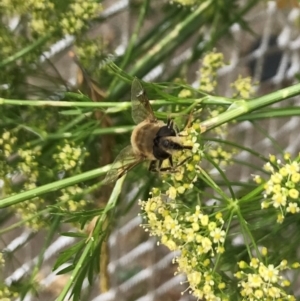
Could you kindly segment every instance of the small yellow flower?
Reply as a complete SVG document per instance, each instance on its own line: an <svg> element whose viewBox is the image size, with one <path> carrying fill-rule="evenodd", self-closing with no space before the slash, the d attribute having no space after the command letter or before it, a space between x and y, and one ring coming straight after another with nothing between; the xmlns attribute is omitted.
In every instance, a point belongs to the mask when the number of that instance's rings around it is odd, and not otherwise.
<svg viewBox="0 0 300 301"><path fill-rule="evenodd" d="M290 281L286 280L284 280L281 284L281 286L285 287L289 287L291 285Z"/></svg>
<svg viewBox="0 0 300 301"><path fill-rule="evenodd" d="M282 223L284 219L284 217L281 213L277 215L277 223Z"/></svg>
<svg viewBox="0 0 300 301"><path fill-rule="evenodd" d="M250 266L254 268L258 268L259 260L256 258L252 258L251 261Z"/></svg>
<svg viewBox="0 0 300 301"><path fill-rule="evenodd" d="M298 269L300 267L300 263L298 262L293 263L291 266L291 267L295 269Z"/></svg>
<svg viewBox="0 0 300 301"><path fill-rule="evenodd" d="M285 206L286 204L286 200L287 202L286 196L285 196L282 194L276 194L272 196L273 204L274 207L277 208L281 206Z"/></svg>
<svg viewBox="0 0 300 301"><path fill-rule="evenodd" d="M195 272L197 271L190 273L187 275L187 278L189 282L192 287L196 287L201 281L202 275L200 272Z"/></svg>
<svg viewBox="0 0 300 301"><path fill-rule="evenodd" d="M259 289L257 290L255 290L254 295L256 298L261 299L264 295L263 291Z"/></svg>
<svg viewBox="0 0 300 301"><path fill-rule="evenodd" d="M283 175L281 173L278 173L271 175L271 181L276 184L280 184L283 178Z"/></svg>
<svg viewBox="0 0 300 301"><path fill-rule="evenodd" d="M185 192L186 188L183 186L179 186L177 189L178 193L183 194Z"/></svg>
<svg viewBox="0 0 300 301"><path fill-rule="evenodd" d="M253 179L255 183L259 185L260 184L262 183L262 179L261 176L257 175L255 175Z"/></svg>
<svg viewBox="0 0 300 301"><path fill-rule="evenodd" d="M291 181L294 183L298 183L300 180L300 173L296 172L292 174L291 177Z"/></svg>
<svg viewBox="0 0 300 301"><path fill-rule="evenodd" d="M202 215L200 218L201 225L203 226L207 226L209 221L209 219L208 215ZM215 222L213 225L216 226Z"/></svg>
<svg viewBox="0 0 300 301"><path fill-rule="evenodd" d="M274 172L274 167L270 164L272 163L268 162L264 165L264 170L266 170L268 172Z"/></svg>
<svg viewBox="0 0 300 301"><path fill-rule="evenodd" d="M194 232L199 231L200 227L198 223L192 223L193 232L194 231L196 231Z"/></svg>
<svg viewBox="0 0 300 301"><path fill-rule="evenodd" d="M265 247L263 247L261 251L261 253L264 257L265 256L268 254L268 249Z"/></svg>
<svg viewBox="0 0 300 301"><path fill-rule="evenodd" d="M245 261L242 261L238 262L238 265L240 269L244 269L248 267L247 263Z"/></svg>
<svg viewBox="0 0 300 301"><path fill-rule="evenodd" d="M261 286L263 282L263 280L259 275L255 274L249 274L248 277L248 281L251 286L251 287L256 288L261 287Z"/></svg>
<svg viewBox="0 0 300 301"><path fill-rule="evenodd" d="M212 243L210 239L206 237L204 237L201 242L203 248L203 252L206 253L207 253L211 250L212 246Z"/></svg>
<svg viewBox="0 0 300 301"><path fill-rule="evenodd" d="M215 228L216 230L217 224L214 222L210 222L208 225L208 227L209 231L213 231Z"/></svg>
<svg viewBox="0 0 300 301"><path fill-rule="evenodd" d="M277 283L278 279L278 277L279 271L274 267L275 266L271 264L267 267L263 265L262 264L259 268L259 273L264 280L264 281L268 282Z"/></svg>
<svg viewBox="0 0 300 301"><path fill-rule="evenodd" d="M171 251L173 251L177 249L176 243L172 240L168 240L165 244Z"/></svg>
<svg viewBox="0 0 300 301"><path fill-rule="evenodd" d="M289 212L293 214L298 213L300 209L299 208L297 203L293 202L294 203L289 203L287 208L287 212Z"/></svg>
<svg viewBox="0 0 300 301"><path fill-rule="evenodd" d="M173 186L171 186L166 193L171 199L175 199L177 194L177 191L175 187Z"/></svg>
<svg viewBox="0 0 300 301"><path fill-rule="evenodd" d="M220 229L221 228L218 228L214 229L214 230L210 232L210 236L213 238L213 242L216 243L223 243L225 239L224 236L225 238L225 231Z"/></svg>
<svg viewBox="0 0 300 301"><path fill-rule="evenodd" d="M265 201L264 200L261 204L261 208L264 209L268 208L270 204L269 202Z"/></svg>
<svg viewBox="0 0 300 301"><path fill-rule="evenodd" d="M183 89L179 92L178 97L181 98L188 98L192 96L192 94L190 90L186 89Z"/></svg>
<svg viewBox="0 0 300 301"><path fill-rule="evenodd" d="M294 189L290 189L289 192L289 196L293 199L298 199L299 197L299 191L298 190L293 188Z"/></svg>

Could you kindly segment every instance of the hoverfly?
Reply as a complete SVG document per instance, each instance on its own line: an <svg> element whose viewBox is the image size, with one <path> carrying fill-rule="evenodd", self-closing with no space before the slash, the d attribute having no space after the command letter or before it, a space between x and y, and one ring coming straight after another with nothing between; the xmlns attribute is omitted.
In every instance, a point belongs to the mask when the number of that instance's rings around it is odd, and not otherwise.
<svg viewBox="0 0 300 301"><path fill-rule="evenodd" d="M192 149L192 146L184 146L181 142L172 118L168 120L166 125L163 121L157 119L154 114L152 108L144 90L140 82L137 78L134 78L131 89L131 94L132 116L133 120L137 125L134 129L131 135L131 144L122 150L116 158L111 169L107 174L104 183L110 183L120 178L128 171L139 164L147 160L150 161L149 167L149 171L155 172L166 171L175 171L175 168L183 163L183 162L174 167L172 157L172 153L175 151L187 149ZM162 168L162 162L167 159L169 160L170 167Z"/></svg>

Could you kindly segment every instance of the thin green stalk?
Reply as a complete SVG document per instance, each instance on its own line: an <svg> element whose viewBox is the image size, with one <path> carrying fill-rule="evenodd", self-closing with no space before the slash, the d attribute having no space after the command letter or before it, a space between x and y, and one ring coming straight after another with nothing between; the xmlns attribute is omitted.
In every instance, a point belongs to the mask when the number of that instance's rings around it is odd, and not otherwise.
<svg viewBox="0 0 300 301"><path fill-rule="evenodd" d="M246 234L247 234L256 252L258 258L261 260L261 256L258 248L254 238L251 232L248 227L248 225L246 221L242 215L239 208L238 207L236 211L239 219L242 230L244 237L245 244L248 251L248 254L250 258L252 258L252 254L248 243L247 241Z"/></svg>
<svg viewBox="0 0 300 301"><path fill-rule="evenodd" d="M48 41L52 34L50 33L49 33L37 40L33 43L26 47L22 49L13 55L10 56L0 62L0 68L1 68L9 64L14 62L27 54L31 52L36 48L42 45Z"/></svg>
<svg viewBox="0 0 300 301"><path fill-rule="evenodd" d="M300 107L295 107L294 105L294 107L274 108L270 108L249 114L246 114L237 118L238 121L242 121L246 120L249 121L263 119L281 117L292 117L299 116L300 114Z"/></svg>
<svg viewBox="0 0 300 301"><path fill-rule="evenodd" d="M262 161L267 162L269 161L269 158L267 158L260 153L257 152L250 148L244 146L240 144L232 142L228 140L224 140L219 138L211 137L203 137L203 141L208 142L215 142L231 146L238 149L242 151L245 151L250 154L257 158L260 158Z"/></svg>
<svg viewBox="0 0 300 301"><path fill-rule="evenodd" d="M243 203L253 200L257 195L261 195L262 191L263 193L264 188L264 184L262 184L256 188L249 193L247 194L243 197L239 199L239 203Z"/></svg>
<svg viewBox="0 0 300 301"><path fill-rule="evenodd" d="M170 55L171 51L172 51L192 34L195 32L195 29L201 27L201 25L205 23L205 19L204 17L206 10L208 10L213 3L213 0L209 0L202 3L184 19L173 28L172 31L167 34L164 39L155 45L145 53L143 57L133 67L128 73L135 76L141 77L151 70L155 66L165 58ZM117 97L123 93L125 88L124 83L120 82L112 92L110 89L109 94L111 98Z"/></svg>
<svg viewBox="0 0 300 301"><path fill-rule="evenodd" d="M89 171L72 177L61 180L48 184L44 185L40 187L29 190L0 200L0 208L4 208L38 196L46 193L56 191L62 188L79 183L85 181L96 178L106 173L111 167L111 165L106 165L106 166Z"/></svg>
<svg viewBox="0 0 300 301"><path fill-rule="evenodd" d="M131 107L131 101L126 101L118 102L120 101L110 102L85 102L63 101L37 100L22 100L8 99L0 98L0 105L30 106L41 106L64 107L76 107L99 108L118 108L118 111L122 110L126 110ZM150 100L150 104L153 106L174 105L180 104L187 105L191 105L197 103L208 105L231 105L233 101L230 99L214 96L207 96L202 98L195 98L177 99L171 98L167 100L165 99ZM118 112L113 110L112 110L109 112Z"/></svg>
<svg viewBox="0 0 300 301"><path fill-rule="evenodd" d="M256 131L260 133L269 140L272 144L273 148L273 152L275 152L275 151L283 156L284 156L284 151L280 145L280 143L276 140L278 139L273 138L261 125L256 122L251 122L253 127L255 130Z"/></svg>
<svg viewBox="0 0 300 301"><path fill-rule="evenodd" d="M222 199L226 201L226 202L230 202L230 200L227 195L212 179L206 172L205 170L200 167L200 172L201 170L200 177L201 179L206 182L207 185L209 186L222 197Z"/></svg>
<svg viewBox="0 0 300 301"><path fill-rule="evenodd" d="M90 113L85 113L87 114L81 114L75 118L70 122L64 126L65 127L60 128L58 132L60 133L64 133L69 130L75 127L75 125L81 122L89 116L90 116Z"/></svg>
<svg viewBox="0 0 300 301"><path fill-rule="evenodd" d="M86 262L88 257L91 256L91 252L93 249L93 245L99 241L100 242L101 237L100 233L101 233L102 226L107 217L108 212L113 209L116 205L117 200L121 192L123 184L125 177L123 177L117 181L115 186L101 216L98 220L95 227L91 237L89 239L85 248L74 269L72 274L60 295L58 297L56 301L63 301L73 285L76 281L82 267Z"/></svg>
<svg viewBox="0 0 300 301"><path fill-rule="evenodd" d="M231 209L230 214L230 215L227 222L226 223L227 227L226 225L226 231L225 238L227 237L229 232L231 223L234 215L234 213ZM214 265L213 272L215 272L218 267L219 262L222 256L222 254L220 253L218 253L215 264ZM224 246L224 243L223 244Z"/></svg>
<svg viewBox="0 0 300 301"><path fill-rule="evenodd" d="M131 37L127 47L122 61L119 67L124 70L127 65L132 54L133 49L136 43L137 39L139 33L146 15L147 9L149 5L149 0L145 0L142 7L140 11L139 17L133 32L131 35ZM114 77L114 78L110 86L110 88L112 91L117 81L117 77Z"/></svg>
<svg viewBox="0 0 300 301"><path fill-rule="evenodd" d="M235 199L235 194L233 190L229 180L225 173L219 165L215 162L214 161L209 155L206 155L205 157L208 162L210 162L218 172L223 180L225 181L226 185L227 189L228 188L232 199Z"/></svg>
<svg viewBox="0 0 300 301"><path fill-rule="evenodd" d="M194 46L193 56L190 60L191 63L195 61L205 52L210 50L214 48L217 43L218 40L227 33L228 33L229 28L235 23L239 23L240 20L255 6L258 1L259 0L252 0L254 1L247 2L247 4L239 11L237 11L235 15L237 17L229 21L228 27L223 25L225 24L223 24L216 29L212 34L210 38L204 45L204 47L200 48L199 48L197 44L195 48ZM243 26L246 22L242 22Z"/></svg>
<svg viewBox="0 0 300 301"><path fill-rule="evenodd" d="M181 20L185 19L189 11L186 11L172 5L168 11L170 13L167 15L159 22L148 31L144 36L140 37L139 41L138 41L134 50L134 54L136 57L140 57L155 45L159 43L167 34L168 36L168 31L181 22Z"/></svg>
<svg viewBox="0 0 300 301"><path fill-rule="evenodd" d="M30 282L34 283L35 280L37 275L39 272L41 267L44 260L44 256L45 252L49 246L50 245L51 245L53 238L57 233L57 229L59 228L62 217L60 216L56 216L51 223L51 225L49 231L47 231L47 235L45 239L45 241L42 247L39 252L38 259L37 263L36 264L33 269L30 279Z"/></svg>
<svg viewBox="0 0 300 301"><path fill-rule="evenodd" d="M227 111L215 117L205 121L201 123L202 132L206 132L208 130L218 126L224 123L237 118L242 115L258 109L292 97L300 94L300 84L295 85L269 94L249 101L241 100L236 101L229 107Z"/></svg>

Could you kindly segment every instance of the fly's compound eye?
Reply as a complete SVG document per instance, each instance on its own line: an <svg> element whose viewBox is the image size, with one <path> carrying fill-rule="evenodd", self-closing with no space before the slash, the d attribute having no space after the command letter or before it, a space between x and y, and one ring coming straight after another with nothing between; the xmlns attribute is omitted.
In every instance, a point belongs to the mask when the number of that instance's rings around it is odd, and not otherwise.
<svg viewBox="0 0 300 301"><path fill-rule="evenodd" d="M162 146L166 148L172 148L174 145L175 144L171 141L167 140L163 140L162 142Z"/></svg>

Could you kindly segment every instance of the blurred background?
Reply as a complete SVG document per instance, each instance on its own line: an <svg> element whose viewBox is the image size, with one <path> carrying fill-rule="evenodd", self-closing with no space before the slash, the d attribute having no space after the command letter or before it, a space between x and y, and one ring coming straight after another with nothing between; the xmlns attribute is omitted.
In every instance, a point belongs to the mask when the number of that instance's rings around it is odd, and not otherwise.
<svg viewBox="0 0 300 301"><path fill-rule="evenodd" d="M260 1L242 0L209 1L107 0L100 3L92 1L28 1L0 1L0 98L65 101L65 92L81 92L96 102L130 100L130 82L123 81L103 67L107 61L112 60L125 72L149 82L174 81L179 79L197 88L200 82L201 59L206 52L215 50L224 54L225 65L218 70L218 85L215 94L227 97L233 96L231 84L240 76L251 76L256 95L262 95L299 82L300 60L300 8L297 0ZM124 135L118 135L115 131L102 132L98 129L132 124L129 111L105 116L102 111L78 108L67 109L6 106L1 106L1 135L8 131L18 138L12 145L9 159L13 162L12 154L20 149L28 150L39 144L41 148L33 156L37 157L36 165L27 172L33 174L39 169L39 177L26 181L3 161L2 176L10 174L14 184L22 183L22 187L16 185L9 190L2 180L2 197L27 189L111 163L120 149L128 144L131 131L124 128ZM132 176L132 182L126 184L111 233L103 249L102 272L91 287L85 280L82 300L104 301L115 300L157 300L194 300L188 293L180 294L186 289L184 275L173 275L177 267L171 263L175 255L163 246L158 246L155 237L149 236L140 226L142 219L139 215L138 198L146 199L154 180L151 176L145 181L137 181L143 169L138 169ZM43 221L37 218L29 220L26 225L2 233L0 243L6 262L1 278L5 284L26 287L26 279L40 260L41 249L43 256L36 279L38 293L28 292L23 300L53 300L60 293L68 278L65 274L58 276L52 270L57 254L75 242L77 238L54 235L45 243L48 231L44 229ZM230 135L246 146L268 155L269 140L264 138L263 130L272 133L272 138L293 155L299 150L298 134L299 118L263 120L259 129L249 122L240 123L230 131ZM78 148L83 163L59 173L62 168L53 166L62 163L53 154L67 145ZM28 213L28 203L15 211L1 210L1 229L14 225L22 218L32 217L34 212L42 207L34 208ZM111 189L96 189L89 194L89 207L101 208L108 199ZM232 172L237 179L247 179L252 170L245 165L237 170L229 167L227 172ZM54 232L70 230L70 225L59 223ZM62 196L52 195L43 200L48 203ZM247 154L239 153L237 159L247 161ZM299 102L296 98L288 100L290 107ZM98 185L96 180L85 185ZM31 143L31 147L25 148L27 142ZM149 92L150 99L156 97ZM37 205L41 200L35 199Z"/></svg>

